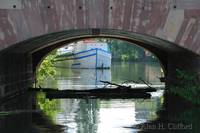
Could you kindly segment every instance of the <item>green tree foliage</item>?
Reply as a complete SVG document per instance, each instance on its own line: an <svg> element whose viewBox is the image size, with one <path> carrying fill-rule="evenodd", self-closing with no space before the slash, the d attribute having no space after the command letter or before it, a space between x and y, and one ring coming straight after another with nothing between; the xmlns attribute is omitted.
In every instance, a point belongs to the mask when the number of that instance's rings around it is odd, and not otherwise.
<svg viewBox="0 0 200 133"><path fill-rule="evenodd" d="M60 105L59 100L51 100L47 99L44 93L38 93L37 96L37 104L40 110L41 109L47 116L51 116L49 117L53 119L52 120L54 119L57 113L61 112L62 111L58 109L59 103Z"/></svg>
<svg viewBox="0 0 200 133"><path fill-rule="evenodd" d="M50 77L53 78L56 73L56 71L54 67L53 67L55 64L54 59L56 55L56 52L53 52L47 56L40 65L39 70L38 68L36 73L37 79L37 85L41 85L42 83L45 79Z"/></svg>
<svg viewBox="0 0 200 133"><path fill-rule="evenodd" d="M146 58L145 51L144 49L138 46L132 44L126 41L124 41L116 39L112 39L108 38L104 39L103 38L101 39L97 39L98 41L103 42L107 42L109 44L109 48L112 54L112 59L115 61L129 61L142 60Z"/></svg>
<svg viewBox="0 0 200 133"><path fill-rule="evenodd" d="M199 84L198 75L193 73L185 72L187 71L177 69L176 71L177 75L176 75L178 80L179 80L178 84L173 87L170 88L170 91L171 93L181 97L185 99L191 103L196 105L200 105L200 98L199 96L200 92L200 88Z"/></svg>

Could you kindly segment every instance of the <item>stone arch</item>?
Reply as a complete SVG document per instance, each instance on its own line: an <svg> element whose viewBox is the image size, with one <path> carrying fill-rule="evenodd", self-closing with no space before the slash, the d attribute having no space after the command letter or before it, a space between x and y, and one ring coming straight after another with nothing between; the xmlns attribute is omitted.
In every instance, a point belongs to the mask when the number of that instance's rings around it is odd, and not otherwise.
<svg viewBox="0 0 200 133"><path fill-rule="evenodd" d="M35 71L38 64L43 58L46 55L52 50L67 44L74 41L80 40L86 38L93 38L102 37L113 38L123 40L137 45L145 49L146 49L152 53L159 59L160 63L163 68L165 72L165 76L167 73L167 65L168 55L171 54L175 53L182 52L185 50L184 49L170 42L154 37L147 35L135 33L127 31L110 29L83 29L79 30L68 30L60 32L53 33L33 38L16 44L11 47L3 51L7 51L17 53L23 53L28 54L32 56L32 60L33 72Z"/></svg>
<svg viewBox="0 0 200 133"><path fill-rule="evenodd" d="M68 30L60 32L57 32L40 36L23 41L19 43L14 44L0 52L0 57L1 65L0 70L2 79L7 79L0 81L2 94L1 95L2 97L6 97L10 94L23 91L32 86L35 79L35 72L39 62L51 51L68 43L87 38L103 37L112 38L123 40L133 43L144 48L148 50L158 57L161 65L164 69L165 75L167 82L176 81L174 78L176 68L182 68L180 69L190 70L199 59L198 57L189 51L174 44L170 42L154 37L147 35L135 33L127 31L111 29L84 29L78 30ZM194 70L196 71L200 69L196 66ZM184 64L188 64L187 66Z"/></svg>

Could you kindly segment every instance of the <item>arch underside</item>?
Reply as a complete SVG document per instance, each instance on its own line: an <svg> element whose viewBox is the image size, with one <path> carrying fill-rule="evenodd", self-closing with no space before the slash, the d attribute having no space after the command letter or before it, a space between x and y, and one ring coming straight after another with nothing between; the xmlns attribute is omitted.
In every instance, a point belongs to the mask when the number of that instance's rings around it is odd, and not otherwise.
<svg viewBox="0 0 200 133"><path fill-rule="evenodd" d="M1 92L0 97L8 97L19 92L22 92L31 86L32 86L35 81L35 73L38 65L41 61L47 54L53 50L70 43L76 41L87 38L103 37L110 38L118 39L126 41L142 47L148 50L154 54L158 58L163 69L167 80L166 85L177 82L176 76L176 69L183 69L188 71L199 72L199 68L200 58L191 52L178 46L174 44L161 39L145 35L124 31L119 30L103 29L84 29L80 30L69 30L45 35L34 38L15 44L8 48L0 52L0 74L1 78L0 81L0 85Z"/></svg>
<svg viewBox="0 0 200 133"><path fill-rule="evenodd" d="M82 29L80 30L70 30L59 32L44 35L27 40L16 44L8 48L1 52L2 53L12 53L27 54L32 56L32 63L33 71L35 71L37 66L43 58L44 57L50 52L55 49L68 44L74 41L77 41L86 38L95 38L100 37L113 38L117 39L124 40L137 45L146 49L154 54L159 60L166 74L166 69L167 65L168 55L183 53L187 51L187 50L180 47L179 46L167 41L157 38L146 35L138 34L136 33L119 30L107 29Z"/></svg>

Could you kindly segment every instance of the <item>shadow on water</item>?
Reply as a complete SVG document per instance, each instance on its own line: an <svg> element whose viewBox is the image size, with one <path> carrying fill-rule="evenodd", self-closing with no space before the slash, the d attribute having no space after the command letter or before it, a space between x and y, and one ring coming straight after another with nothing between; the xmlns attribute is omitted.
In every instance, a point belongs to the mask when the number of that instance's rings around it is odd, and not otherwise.
<svg viewBox="0 0 200 133"><path fill-rule="evenodd" d="M57 125L52 122L41 110L36 107L37 105L36 98L36 94L32 93L24 93L26 94L22 94L15 98L8 101L0 106L0 132L3 133L43 133L52 132L59 133L63 132L62 126Z"/></svg>
<svg viewBox="0 0 200 133"><path fill-rule="evenodd" d="M43 94L30 94L26 93L16 98L11 100L6 103L0 106L1 111L0 116L0 131L3 133L11 133L15 132L26 133L74 133L72 132L97 133L111 132L128 133L147 133L162 133L199 133L199 125L200 121L199 117L200 109L194 108L175 102L169 106L166 110L166 105L164 102L164 97L154 97L151 99L142 100L144 99L135 100L133 99L109 99L105 100L101 99L63 99L49 100L45 98Z"/></svg>
<svg viewBox="0 0 200 133"><path fill-rule="evenodd" d="M157 113L158 118L157 119L152 121L148 121L148 122L133 126L132 128L136 128L141 131L138 132L140 133L198 133L200 130L199 128L200 124L200 116L199 118L200 109L197 107L195 107L186 101L171 94L166 94L165 92L165 101L163 105L163 110L158 110Z"/></svg>

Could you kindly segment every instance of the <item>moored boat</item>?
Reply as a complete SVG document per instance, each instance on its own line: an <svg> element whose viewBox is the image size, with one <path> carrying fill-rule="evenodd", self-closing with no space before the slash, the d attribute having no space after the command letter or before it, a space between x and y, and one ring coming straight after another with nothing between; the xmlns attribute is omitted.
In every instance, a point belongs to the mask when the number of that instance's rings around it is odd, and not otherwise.
<svg viewBox="0 0 200 133"><path fill-rule="evenodd" d="M83 41L79 42L74 45L73 57L73 61L72 68L88 68L103 69L110 68L111 66L111 54L109 51L108 44L106 43L91 41L92 40L88 41Z"/></svg>

